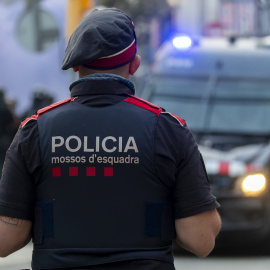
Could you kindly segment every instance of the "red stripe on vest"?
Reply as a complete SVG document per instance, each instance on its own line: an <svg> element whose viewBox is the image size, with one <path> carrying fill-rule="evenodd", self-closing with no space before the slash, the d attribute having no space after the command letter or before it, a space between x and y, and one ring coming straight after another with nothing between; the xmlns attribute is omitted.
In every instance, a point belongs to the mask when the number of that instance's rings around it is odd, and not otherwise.
<svg viewBox="0 0 270 270"><path fill-rule="evenodd" d="M36 115L34 115L25 119L25 120L21 122L21 126L24 127L28 122L32 120L36 120L38 117L37 113Z"/></svg>
<svg viewBox="0 0 270 270"><path fill-rule="evenodd" d="M38 113L34 115L25 119L25 120L21 122L21 126L24 127L29 121L33 120L37 120L38 117L43 114L52 110L68 103L74 100L76 98L67 98L67 99L60 101L48 106L41 109L36 112Z"/></svg>
<svg viewBox="0 0 270 270"><path fill-rule="evenodd" d="M126 98L124 101L132 104L147 110L152 112L159 116L163 109L149 102L134 96L130 95L130 97Z"/></svg>
<svg viewBox="0 0 270 270"><path fill-rule="evenodd" d="M74 98L70 99L71 98L67 98L67 99L57 102L41 109L36 112L38 113L36 114L41 115L49 111L59 107L68 103L74 100Z"/></svg>

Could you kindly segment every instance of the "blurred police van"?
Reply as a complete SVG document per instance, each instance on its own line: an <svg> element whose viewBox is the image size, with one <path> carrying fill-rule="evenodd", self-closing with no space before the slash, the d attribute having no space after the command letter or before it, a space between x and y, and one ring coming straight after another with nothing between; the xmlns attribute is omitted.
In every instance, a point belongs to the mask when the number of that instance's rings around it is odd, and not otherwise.
<svg viewBox="0 0 270 270"><path fill-rule="evenodd" d="M153 68L142 90L141 97L185 119L188 126L196 138L199 148L204 158L211 185L212 191L221 205L220 212L223 224L219 239L221 243L246 245L267 242L270 235L270 112L270 51L266 39L233 39L229 40L205 38L195 42L185 35L165 43L156 54Z"/></svg>

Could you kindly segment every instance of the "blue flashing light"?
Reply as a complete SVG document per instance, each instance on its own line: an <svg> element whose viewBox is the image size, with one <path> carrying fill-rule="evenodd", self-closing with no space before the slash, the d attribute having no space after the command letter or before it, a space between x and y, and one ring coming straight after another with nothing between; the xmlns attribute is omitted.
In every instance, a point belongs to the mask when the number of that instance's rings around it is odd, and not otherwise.
<svg viewBox="0 0 270 270"><path fill-rule="evenodd" d="M185 35L181 36L178 36L173 39L173 44L175 48L180 49L187 49L191 47L193 43L191 38L187 36L183 36Z"/></svg>

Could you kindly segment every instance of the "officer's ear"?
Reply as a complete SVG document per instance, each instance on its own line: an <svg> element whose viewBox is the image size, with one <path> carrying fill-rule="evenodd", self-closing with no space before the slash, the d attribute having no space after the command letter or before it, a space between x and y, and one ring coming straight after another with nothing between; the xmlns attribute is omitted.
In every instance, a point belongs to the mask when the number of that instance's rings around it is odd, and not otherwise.
<svg viewBox="0 0 270 270"><path fill-rule="evenodd" d="M139 68L141 61L141 57L138 55L136 55L134 59L130 62L129 71L130 75L134 75L138 68Z"/></svg>
<svg viewBox="0 0 270 270"><path fill-rule="evenodd" d="M74 68L73 66L73 71L76 72L80 71L79 70L79 66L75 66Z"/></svg>

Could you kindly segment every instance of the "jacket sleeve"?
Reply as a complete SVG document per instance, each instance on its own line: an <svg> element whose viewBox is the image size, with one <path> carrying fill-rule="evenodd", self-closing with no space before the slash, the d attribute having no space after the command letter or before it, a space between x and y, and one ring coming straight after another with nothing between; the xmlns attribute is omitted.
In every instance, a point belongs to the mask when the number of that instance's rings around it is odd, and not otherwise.
<svg viewBox="0 0 270 270"><path fill-rule="evenodd" d="M155 139L155 163L156 173L159 180L172 189L175 219L182 218L198 214L219 207L219 205L212 193L210 185L204 165L202 157L192 134L184 122L180 123L176 118L169 114L161 114L158 122Z"/></svg>
<svg viewBox="0 0 270 270"><path fill-rule="evenodd" d="M20 126L6 154L2 175L0 182L0 215L23 219L32 220L34 208L34 189L36 178L34 176L40 167L39 144L38 129L36 121L32 121L23 127Z"/></svg>

